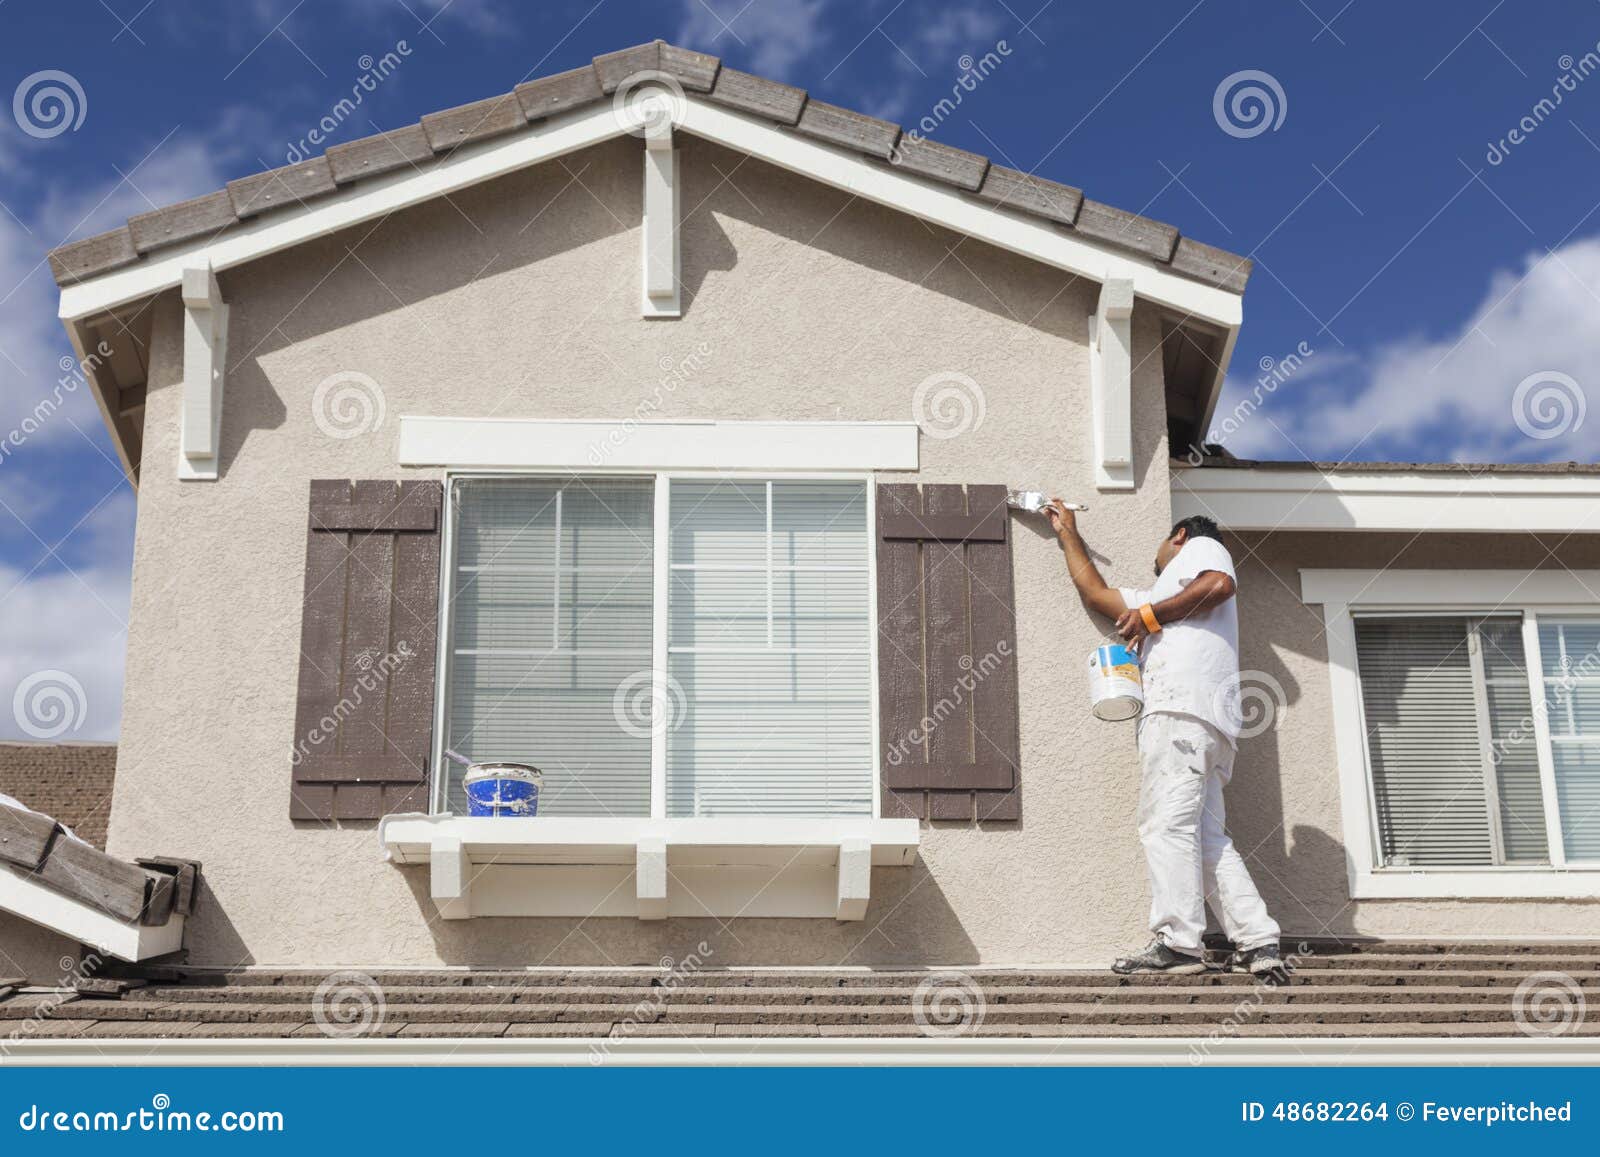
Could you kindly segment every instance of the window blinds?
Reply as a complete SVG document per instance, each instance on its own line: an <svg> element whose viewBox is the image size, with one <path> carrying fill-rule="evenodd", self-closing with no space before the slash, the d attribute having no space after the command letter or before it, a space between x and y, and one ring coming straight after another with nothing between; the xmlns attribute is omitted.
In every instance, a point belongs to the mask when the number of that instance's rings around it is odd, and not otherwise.
<svg viewBox="0 0 1600 1157"><path fill-rule="evenodd" d="M667 739L667 810L669 816L766 815L869 815L873 811L871 633L866 489L864 482L673 480L670 491L670 569L668 623L668 691L677 712Z"/></svg>
<svg viewBox="0 0 1600 1157"><path fill-rule="evenodd" d="M455 508L447 746L475 761L503 760L535 764L544 774L541 816L648 816L650 808L651 742L648 727L638 727L616 703L617 690L651 671L653 628L653 479L464 479L454 485ZM456 814L466 814L461 767L448 765L447 807Z"/></svg>

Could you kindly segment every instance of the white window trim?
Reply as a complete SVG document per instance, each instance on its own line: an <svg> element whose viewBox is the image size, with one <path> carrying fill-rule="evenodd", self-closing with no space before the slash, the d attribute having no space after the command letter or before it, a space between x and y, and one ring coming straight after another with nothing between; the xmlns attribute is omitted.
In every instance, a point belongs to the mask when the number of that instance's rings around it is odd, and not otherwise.
<svg viewBox="0 0 1600 1157"><path fill-rule="evenodd" d="M1322 605L1328 655L1333 723L1349 888L1352 899L1600 899L1600 864L1565 865L1561 850L1561 831L1555 801L1547 721L1534 712L1552 866L1507 865L1486 869L1377 868L1377 822L1366 747L1353 612L1400 612L1482 614L1494 611L1523 614L1523 635L1534 703L1541 702L1542 677L1537 634L1538 615L1594 615L1599 613L1600 571L1302 569L1302 602Z"/></svg>
<svg viewBox="0 0 1600 1157"><path fill-rule="evenodd" d="M666 816L666 738L652 736L650 817L486 819L447 814L444 752L449 696L451 601L455 568L452 493L457 480L490 477L635 476L655 479L653 669L666 671L670 528L669 494L671 481L730 477L727 470L454 470L445 476L445 522L442 541L431 816L387 816L380 827L380 843L397 863L431 863L431 895L441 917L595 915L601 903L607 915L632 915L645 920L681 916L825 917L856 922L866 917L872 866L914 864L920 840L918 820L881 817L877 630L869 629L869 704L872 738L871 815L788 819L780 817L670 818ZM863 483L867 499L869 615L877 602L875 476L869 472L767 470L758 475L773 480L849 480ZM727 887L706 879L707 871L734 880Z"/></svg>

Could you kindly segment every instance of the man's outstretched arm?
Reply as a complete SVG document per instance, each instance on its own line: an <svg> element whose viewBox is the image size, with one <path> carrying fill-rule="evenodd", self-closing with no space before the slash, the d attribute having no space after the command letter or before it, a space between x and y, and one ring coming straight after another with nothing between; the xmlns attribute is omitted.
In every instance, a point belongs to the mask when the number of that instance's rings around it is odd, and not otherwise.
<svg viewBox="0 0 1600 1157"><path fill-rule="evenodd" d="M1107 584L1090 556L1087 548L1076 527L1074 512L1066 508L1060 499L1056 499L1045 509L1064 552L1070 576L1085 606L1089 609L1116 620L1128 610L1120 591Z"/></svg>

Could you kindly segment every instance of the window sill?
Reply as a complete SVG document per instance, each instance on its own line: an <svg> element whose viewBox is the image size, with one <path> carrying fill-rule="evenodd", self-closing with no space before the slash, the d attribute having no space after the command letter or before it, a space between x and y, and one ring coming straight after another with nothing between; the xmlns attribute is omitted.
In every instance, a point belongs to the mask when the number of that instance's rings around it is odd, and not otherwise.
<svg viewBox="0 0 1600 1157"><path fill-rule="evenodd" d="M1581 900L1600 899L1600 864L1593 867L1554 869L1545 866L1523 867L1509 866L1491 869L1425 869L1385 868L1356 874L1351 881L1352 899L1413 899L1432 900L1455 899L1552 899Z"/></svg>
<svg viewBox="0 0 1600 1157"><path fill-rule="evenodd" d="M915 819L831 818L735 818L656 820L644 818L496 818L403 814L384 817L378 831L385 853L398 864L430 864L432 898L445 920L483 916L631 916L646 920L673 917L804 917L861 920L865 915L873 866L907 866L915 862L920 838Z"/></svg>

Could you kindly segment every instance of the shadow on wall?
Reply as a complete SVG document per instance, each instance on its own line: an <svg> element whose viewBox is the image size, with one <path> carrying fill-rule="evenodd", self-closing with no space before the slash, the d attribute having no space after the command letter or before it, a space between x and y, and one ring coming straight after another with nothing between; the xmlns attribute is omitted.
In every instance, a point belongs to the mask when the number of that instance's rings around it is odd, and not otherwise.
<svg viewBox="0 0 1600 1157"><path fill-rule="evenodd" d="M451 966L515 968L543 965L559 952L563 967L660 966L698 954L709 968L760 966L880 967L977 964L980 956L923 861L909 868L874 868L872 875L872 898L864 922L842 923L824 918L671 919L644 923L632 917L576 918L477 917L458 921L441 920L429 895L429 870L421 865L401 869L440 960ZM703 942L710 952L696 951Z"/></svg>

